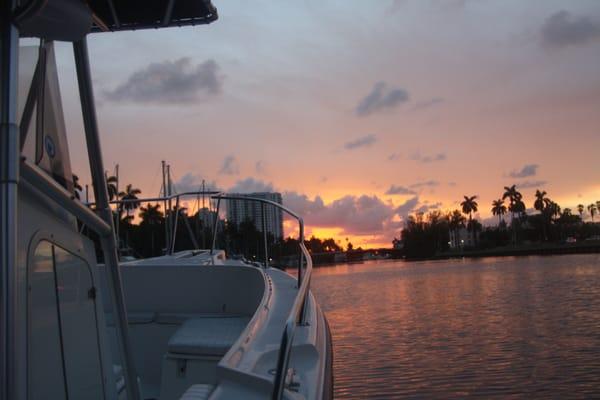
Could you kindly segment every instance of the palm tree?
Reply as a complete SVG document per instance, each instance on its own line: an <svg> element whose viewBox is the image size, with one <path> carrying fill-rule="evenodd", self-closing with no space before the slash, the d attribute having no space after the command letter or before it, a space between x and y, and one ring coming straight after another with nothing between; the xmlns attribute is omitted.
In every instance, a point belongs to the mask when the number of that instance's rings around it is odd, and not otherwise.
<svg viewBox="0 0 600 400"><path fill-rule="evenodd" d="M561 214L561 208L559 204L551 200L547 206L547 213L549 214L550 218L555 217L559 217ZM568 210L569 215L571 211L571 210L567 208L566 207L565 211Z"/></svg>
<svg viewBox="0 0 600 400"><path fill-rule="evenodd" d="M514 215L520 210L525 208L522 202L522 195L517 189L514 183L511 187L505 186L504 189L505 191L502 197L503 200L507 198L509 199L509 205L508 209L511 213L511 225L513 229L513 243L516 244L516 226L514 222Z"/></svg>
<svg viewBox="0 0 600 400"><path fill-rule="evenodd" d="M137 188L133 188L132 184L127 184L125 191L119 193L119 197L124 200L123 207L126 211L127 215L132 211L138 208L139 204L137 195L141 194L141 190Z"/></svg>
<svg viewBox="0 0 600 400"><path fill-rule="evenodd" d="M146 207L140 207L140 211L139 216L142 220L140 224L142 226L147 226L149 229L151 242L150 240L151 254L154 255L155 253L155 227L160 225L164 220L164 214L160 210L160 206L158 203L154 205L148 203Z"/></svg>
<svg viewBox="0 0 600 400"><path fill-rule="evenodd" d="M551 202L551 201L547 196L546 198L547 192L545 191L536 190L535 195L536 200L535 200L534 204L534 208L539 211L540 211L541 214L544 214L546 210Z"/></svg>
<svg viewBox="0 0 600 400"><path fill-rule="evenodd" d="M74 195L76 199L80 200L80 196L79 192L83 190L82 186L79 183L79 179L78 175L74 174L72 174L72 178L74 191Z"/></svg>
<svg viewBox="0 0 600 400"><path fill-rule="evenodd" d="M519 220L523 219L526 209L525 203L520 199L513 204L513 210Z"/></svg>
<svg viewBox="0 0 600 400"><path fill-rule="evenodd" d="M596 205L595 203L591 203L591 204L587 206L587 209L590 214L592 219L592 224L594 221L594 217L595 215L597 210Z"/></svg>
<svg viewBox="0 0 600 400"><path fill-rule="evenodd" d="M142 219L141 224L148 225L159 225L162 223L164 216L160 209L160 205L158 204L153 205L149 202L145 208L143 205L140 209L139 217Z"/></svg>
<svg viewBox="0 0 600 400"><path fill-rule="evenodd" d="M547 225L549 225L552 218L556 211L554 205L559 206L553 202L546 196L548 192L544 191L536 190L535 195L534 208L539 211L542 218L542 235L545 241L547 238Z"/></svg>
<svg viewBox="0 0 600 400"><path fill-rule="evenodd" d="M522 194L516 189L516 185L513 184L513 185L509 187L505 186L504 189L505 191L502 197L502 201L503 200L507 198L509 199L509 211L511 211L511 223L513 219L515 211L514 206L517 201L521 201L522 197Z"/></svg>
<svg viewBox="0 0 600 400"><path fill-rule="evenodd" d="M491 212L492 210L493 215L497 215L499 219L499 225L500 227L501 220L503 215L506 214L507 210L506 206L504 205L504 201L501 199L497 199L499 200L494 200L492 203L492 207Z"/></svg>
<svg viewBox="0 0 600 400"><path fill-rule="evenodd" d="M466 219L459 210L455 210L448 215L448 220L449 228L454 234L454 248L458 247L458 230L465 226Z"/></svg>
<svg viewBox="0 0 600 400"><path fill-rule="evenodd" d="M583 213L585 209L585 206L582 204L578 204L577 207L578 212L580 215L581 220L583 221Z"/></svg>
<svg viewBox="0 0 600 400"><path fill-rule="evenodd" d="M462 212L469 215L469 221L468 226L471 232L473 244L475 243L475 239L474 234L472 223L472 213L477 212L478 208L478 203L474 200L478 197L476 195L471 197L467 196L463 196L465 200L460 203L462 208Z"/></svg>
<svg viewBox="0 0 600 400"><path fill-rule="evenodd" d="M109 197L109 201L115 200L119 194L117 185L118 181L117 177L115 176L107 176L106 179L107 189Z"/></svg>

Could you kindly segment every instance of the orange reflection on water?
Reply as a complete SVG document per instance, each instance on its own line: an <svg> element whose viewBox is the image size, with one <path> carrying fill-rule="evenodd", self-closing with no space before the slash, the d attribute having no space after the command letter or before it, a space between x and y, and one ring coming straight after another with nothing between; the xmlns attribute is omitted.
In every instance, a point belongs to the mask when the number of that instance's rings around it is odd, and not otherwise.
<svg viewBox="0 0 600 400"><path fill-rule="evenodd" d="M386 398L423 397L461 398L466 396L501 397L532 394L536 397L560 397L569 396L594 397L600 395L599 331L600 327L600 256L583 256L515 258L407 263L401 262L374 262L318 268L314 272L313 290L327 315L333 334L335 356L336 394L337 398Z"/></svg>

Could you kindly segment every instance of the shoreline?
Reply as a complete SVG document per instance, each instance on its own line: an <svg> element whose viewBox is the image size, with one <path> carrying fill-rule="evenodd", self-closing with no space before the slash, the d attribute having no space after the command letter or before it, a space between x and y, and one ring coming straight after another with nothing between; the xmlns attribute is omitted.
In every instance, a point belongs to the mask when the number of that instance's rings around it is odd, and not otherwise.
<svg viewBox="0 0 600 400"><path fill-rule="evenodd" d="M397 256L382 258L371 258L359 259L355 256L350 260L339 261L337 262L317 257L313 259L314 265L316 268L348 264L353 264L377 261L391 261L395 260L414 261L441 260L449 259L468 258L507 257L521 257L537 255L541 256L579 254L591 254L600 253L600 242L596 241L590 243L562 244L541 244L531 245L509 246L477 250L468 250L448 252L438 254L427 257L415 257Z"/></svg>
<svg viewBox="0 0 600 400"><path fill-rule="evenodd" d="M442 253L423 259L437 260L441 259L462 258L506 257L541 255L591 254L596 253L600 253L600 243L596 242L587 243L583 242L572 244L545 244L513 246L509 246L478 250L469 250L457 252L450 252ZM412 258L404 258L408 260L415 260Z"/></svg>

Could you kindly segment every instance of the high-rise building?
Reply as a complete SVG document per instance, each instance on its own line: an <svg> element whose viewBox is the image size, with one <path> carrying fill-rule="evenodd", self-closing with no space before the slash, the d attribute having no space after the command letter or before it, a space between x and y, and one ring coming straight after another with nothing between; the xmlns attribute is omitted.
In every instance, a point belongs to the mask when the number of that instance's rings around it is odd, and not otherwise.
<svg viewBox="0 0 600 400"><path fill-rule="evenodd" d="M283 239L283 214L282 210L271 205L255 201L243 200L227 200L227 216L228 222L238 226L244 221L249 220L253 222L259 232L263 232L263 206L265 213L265 224L267 233L272 234L275 240L279 240ZM258 193L240 194L235 194L235 196L239 196L259 198L269 200L277 203L282 204L282 197L280 193L270 192L256 192Z"/></svg>

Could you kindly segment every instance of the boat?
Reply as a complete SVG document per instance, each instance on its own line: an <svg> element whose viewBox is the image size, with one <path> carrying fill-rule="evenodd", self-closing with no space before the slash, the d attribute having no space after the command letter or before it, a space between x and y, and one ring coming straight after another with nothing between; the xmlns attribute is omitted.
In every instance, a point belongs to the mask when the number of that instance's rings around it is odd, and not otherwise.
<svg viewBox="0 0 600 400"><path fill-rule="evenodd" d="M267 253L262 263L228 258L225 252L215 247L174 252L174 246L166 247L167 254L156 258L128 261L119 259L112 211L108 196L95 107L87 44L88 34L205 24L218 20L218 13L210 1L156 0L117 2L111 0L7 0L0 7L0 82L0 347L0 400L71 399L185 399L331 399L333 391L331 336L325 316L310 289L312 260L304 244L304 225L301 217L281 204L262 199L217 193L210 194L217 203L229 199L261 202L262 206L279 208L299 223L299 255L295 277L270 265ZM54 52L53 41L72 42L95 203L92 208L78 199L74 186ZM39 46L19 48L19 38L40 38ZM175 195L176 202L185 194Z"/></svg>

